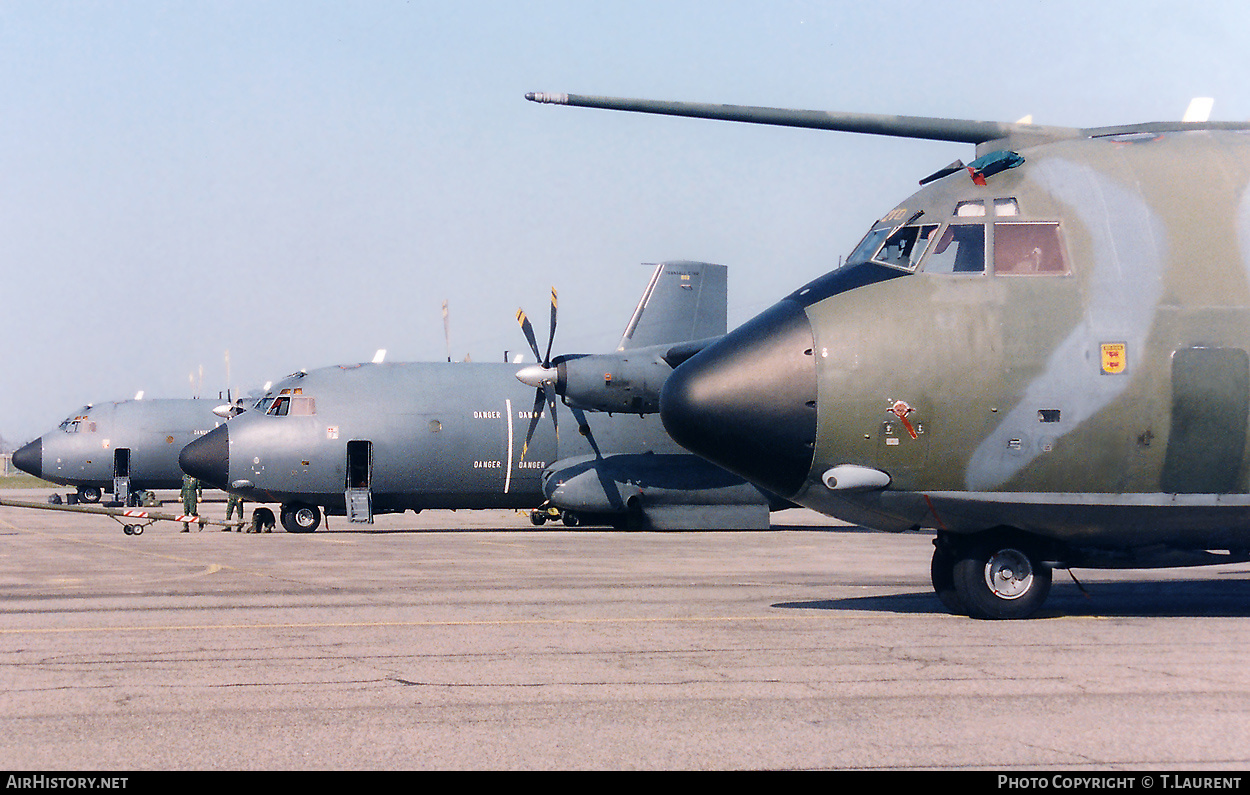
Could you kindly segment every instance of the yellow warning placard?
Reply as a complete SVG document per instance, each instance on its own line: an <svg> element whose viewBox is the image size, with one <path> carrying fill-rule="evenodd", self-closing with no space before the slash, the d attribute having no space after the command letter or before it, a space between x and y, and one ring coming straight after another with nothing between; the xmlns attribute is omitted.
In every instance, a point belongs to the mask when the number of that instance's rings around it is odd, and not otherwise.
<svg viewBox="0 0 1250 795"><path fill-rule="evenodd" d="M1101 343L1101 373L1106 374L1120 374L1126 371L1127 362L1126 343Z"/></svg>

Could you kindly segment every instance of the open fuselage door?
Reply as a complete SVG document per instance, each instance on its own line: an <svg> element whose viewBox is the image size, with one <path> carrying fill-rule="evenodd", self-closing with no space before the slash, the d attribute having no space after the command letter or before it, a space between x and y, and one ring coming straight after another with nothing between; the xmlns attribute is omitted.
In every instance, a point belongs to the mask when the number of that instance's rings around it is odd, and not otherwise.
<svg viewBox="0 0 1250 795"><path fill-rule="evenodd" d="M114 462L113 487L114 499L124 505L129 505L131 492L130 487L131 452L130 448L116 448L114 452Z"/></svg>
<svg viewBox="0 0 1250 795"><path fill-rule="evenodd" d="M353 523L373 523L371 492L372 458L372 442L365 440L354 440L347 443L346 473L347 477L345 497L347 519Z"/></svg>

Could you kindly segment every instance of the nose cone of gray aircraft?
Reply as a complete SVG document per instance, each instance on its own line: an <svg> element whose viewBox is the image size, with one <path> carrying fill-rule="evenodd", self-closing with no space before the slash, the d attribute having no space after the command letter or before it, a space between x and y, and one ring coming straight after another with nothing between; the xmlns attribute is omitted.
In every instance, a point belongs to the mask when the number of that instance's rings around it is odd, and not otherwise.
<svg viewBox="0 0 1250 795"><path fill-rule="evenodd" d="M42 437L25 445L13 453L12 458L13 466L36 477L42 477L42 448L43 444Z"/></svg>
<svg viewBox="0 0 1250 795"><path fill-rule="evenodd" d="M676 368L662 390L660 411L665 429L683 447L785 498L799 492L811 467L816 433L816 371L812 329L802 305L785 299Z"/></svg>
<svg viewBox="0 0 1250 795"><path fill-rule="evenodd" d="M179 467L186 473L206 484L223 489L228 487L229 471L229 448L228 425L221 425L183 448L179 456Z"/></svg>

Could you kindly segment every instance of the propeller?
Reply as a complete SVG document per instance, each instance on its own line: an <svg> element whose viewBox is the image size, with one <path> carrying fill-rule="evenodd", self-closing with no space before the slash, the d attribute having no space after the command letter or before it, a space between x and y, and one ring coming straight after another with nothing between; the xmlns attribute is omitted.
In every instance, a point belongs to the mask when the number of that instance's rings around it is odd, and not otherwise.
<svg viewBox="0 0 1250 795"><path fill-rule="evenodd" d="M538 364L524 368L516 375L522 382L536 387L535 401L521 456L524 458L536 427L542 415L544 403L549 407L554 430L558 433L558 423L555 410L555 387L557 372L551 363L551 353L557 321L557 290L552 286L551 293L551 311L549 336L545 356L540 354L532 325L523 309L518 309L516 317Z"/></svg>

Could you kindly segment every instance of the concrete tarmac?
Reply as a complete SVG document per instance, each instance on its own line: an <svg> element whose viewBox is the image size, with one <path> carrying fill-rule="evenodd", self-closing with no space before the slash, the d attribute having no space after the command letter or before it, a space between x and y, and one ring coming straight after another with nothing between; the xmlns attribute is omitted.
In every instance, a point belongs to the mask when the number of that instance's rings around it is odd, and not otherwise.
<svg viewBox="0 0 1250 795"><path fill-rule="evenodd" d="M190 532L166 521L130 538L107 518L0 507L0 760L10 770L611 769L798 769L1245 770L1250 764L1250 566L1118 572L1077 571L1088 596L1062 571L1040 616L1023 622L981 622L944 613L929 584L930 535L864 533L803 510L776 513L772 532L615 533L596 529L536 528L509 511L432 512L383 517L369 530L335 519L313 535ZM15 499L41 499L42 492L5 492Z"/></svg>

